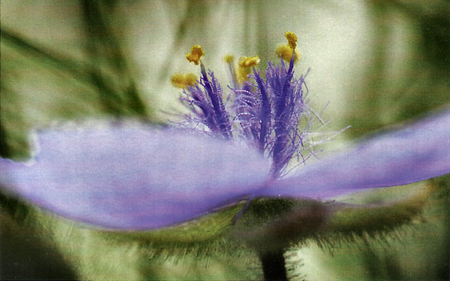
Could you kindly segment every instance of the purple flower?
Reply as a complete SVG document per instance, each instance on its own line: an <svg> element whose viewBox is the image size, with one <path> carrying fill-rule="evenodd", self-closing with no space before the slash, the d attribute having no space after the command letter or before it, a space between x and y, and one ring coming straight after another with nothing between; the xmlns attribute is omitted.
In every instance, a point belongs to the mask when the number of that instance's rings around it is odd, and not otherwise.
<svg viewBox="0 0 450 281"><path fill-rule="evenodd" d="M304 88L304 76L294 79L294 58L291 57L288 68L283 61L277 67L270 63L264 79L256 69L251 76L255 82L234 83L235 99L230 111L223 102L223 92L211 71L208 76L202 63L199 85L189 87L185 92L187 102L195 116L188 120L191 127L203 126L208 135L195 133L191 130L164 129L141 124L117 124L80 130L50 130L38 132L39 151L30 165L0 158L0 180L5 189L58 214L77 220L109 228L122 229L155 229L187 221L241 200L256 197L288 197L326 200L331 197L371 188L401 185L423 180L450 173L450 111L445 111L398 130L370 138L351 150L300 168L292 175L284 177L288 165L296 156L302 164L304 151L314 152L309 145L309 131L315 115L305 103ZM307 126L300 130L299 123L303 118ZM188 57L199 62L201 55Z"/></svg>
<svg viewBox="0 0 450 281"><path fill-rule="evenodd" d="M262 154L266 154L272 160L271 178L276 179L287 174L286 169L292 158L297 157L302 159L302 164L313 152L309 146L308 136L312 121L316 117L306 104L304 92L305 84L304 76L294 80L294 66L295 56L291 57L288 69L282 59L280 66L275 66L269 62L269 66L265 73L265 80L256 69L253 75L247 76L254 79L254 83L245 80L244 84L239 86L238 81L233 81L234 88L230 88L234 94L234 104L228 111L222 102L223 96L221 88L211 71L207 76L204 66L201 62L201 77L199 85L189 86L184 91L185 97L179 98L186 102L194 116L186 116L187 121L180 123L181 127L188 128L202 128L199 130L215 137L219 137L240 139L252 143ZM247 67L256 65L255 61L259 61L258 57L241 59L240 65ZM306 150L311 154L305 158L302 152ZM302 129L300 123L306 120L306 126ZM238 124L232 129L232 123Z"/></svg>

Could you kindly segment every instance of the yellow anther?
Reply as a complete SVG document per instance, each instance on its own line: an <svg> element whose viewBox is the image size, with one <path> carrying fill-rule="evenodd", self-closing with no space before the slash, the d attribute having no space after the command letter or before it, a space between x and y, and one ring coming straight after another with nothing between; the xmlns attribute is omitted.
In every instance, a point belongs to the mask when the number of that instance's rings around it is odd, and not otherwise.
<svg viewBox="0 0 450 281"><path fill-rule="evenodd" d="M292 32L288 31L285 34L286 39L288 40L288 44L291 49L295 49L297 45L298 38L296 34Z"/></svg>
<svg viewBox="0 0 450 281"><path fill-rule="evenodd" d="M279 45L276 50L277 55L282 57L284 60L289 62L291 60L293 52L295 56L294 58L294 62L298 60L300 57L300 53L296 48L295 50L293 49L288 45Z"/></svg>
<svg viewBox="0 0 450 281"><path fill-rule="evenodd" d="M259 64L260 60L258 56L254 56L256 57L241 57L239 61L239 67L242 68L249 68L258 64Z"/></svg>
<svg viewBox="0 0 450 281"><path fill-rule="evenodd" d="M186 88L189 86L194 86L197 82L197 78L194 74L190 73L186 74L176 73L178 74L174 74L171 78L172 85L178 88Z"/></svg>
<svg viewBox="0 0 450 281"><path fill-rule="evenodd" d="M186 54L186 59L190 62L194 62L196 66L197 65L201 62L200 61L201 58L205 53L200 45L193 45L190 53Z"/></svg>
<svg viewBox="0 0 450 281"><path fill-rule="evenodd" d="M259 64L260 60L258 56L254 56L256 57L241 57L238 64L239 65L238 72L238 81L242 83L248 80L248 75L250 74L251 68Z"/></svg>
<svg viewBox="0 0 450 281"><path fill-rule="evenodd" d="M294 61L296 61L300 58L300 54L298 50L296 49L298 38L296 34L292 32L288 31L285 34L286 39L288 40L288 44L287 45L283 44L278 46L276 50L276 52L278 56L282 56L283 60L290 61L294 53Z"/></svg>
<svg viewBox="0 0 450 281"><path fill-rule="evenodd" d="M234 60L234 56L229 54L227 54L226 56L225 54L224 61L224 62L229 64L233 62Z"/></svg>

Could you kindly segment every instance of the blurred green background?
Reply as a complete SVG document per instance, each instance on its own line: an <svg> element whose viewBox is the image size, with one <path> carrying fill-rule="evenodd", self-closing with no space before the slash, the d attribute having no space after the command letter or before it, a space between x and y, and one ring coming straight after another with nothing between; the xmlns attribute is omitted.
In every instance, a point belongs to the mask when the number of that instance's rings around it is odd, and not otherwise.
<svg viewBox="0 0 450 281"><path fill-rule="evenodd" d="M222 59L226 53L237 57L259 55L264 69L268 59L277 62L274 48L285 41L283 34L288 30L298 34L302 60L296 66L297 75L311 68L307 81L311 104L319 111L329 103L323 115L325 120L330 120L327 130L338 130L348 125L353 126L339 136L339 140L328 145L329 150L337 149L340 142L350 142L381 128L420 117L438 109L448 107L450 100L450 0L418 1L326 1L205 1L139 1L39 0L35 1L3 0L2 5L2 55L0 142L2 156L22 159L30 154L28 136L31 129L68 121L77 122L94 119L132 118L154 123L166 123L172 114L182 110L177 100L181 92L170 85L170 76L176 72L199 72L183 58L193 44L201 44L206 52L204 64L214 72L225 90L228 79ZM64 263L60 268L82 279L254 279L261 275L256 254L244 249L231 254L223 244L203 246L202 251L175 245L175 250L154 244L143 246L137 241L119 243L117 238L46 214L1 194L2 268L12 244L22 256L14 258L30 263L20 269L25 278L40 258L33 251L47 252L48 264L55 260ZM291 249L288 263L297 279L320 280L440 279L449 275L449 205L448 176L437 180L435 184L442 187L433 197L422 218L380 241L359 242L332 246L333 251L318 249L314 242L305 247Z"/></svg>

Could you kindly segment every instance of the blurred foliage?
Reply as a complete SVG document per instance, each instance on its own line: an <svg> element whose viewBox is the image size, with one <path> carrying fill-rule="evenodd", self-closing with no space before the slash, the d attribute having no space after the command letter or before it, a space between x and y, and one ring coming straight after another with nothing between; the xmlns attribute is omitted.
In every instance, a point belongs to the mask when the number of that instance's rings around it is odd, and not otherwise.
<svg viewBox="0 0 450 281"><path fill-rule="evenodd" d="M66 257L59 251L58 246L53 243L48 237L40 237L32 227L20 225L12 221L10 217L0 212L0 219L1 223L0 234L0 256L1 260L0 273L1 280L75 280L79 277L73 266L68 262Z"/></svg>
<svg viewBox="0 0 450 281"><path fill-rule="evenodd" d="M89 117L104 118L108 116L115 118L138 118L147 121L151 120L151 108L144 103L138 90L126 56L123 51L114 25L115 11L115 1L88 1L80 1L84 25L84 54L82 59L65 54L56 48L35 42L22 36L11 27L2 26L2 64L1 105L1 154L6 157L12 150L18 158L26 156L29 149L27 136L30 129L37 127L50 125L56 120L84 119Z"/></svg>
<svg viewBox="0 0 450 281"><path fill-rule="evenodd" d="M367 1L374 26L372 46L373 52L372 60L366 70L366 81L360 89L362 97L355 97L356 104L349 115L348 122L353 127L349 132L355 137L359 137L370 131L378 129L390 124L412 119L419 118L428 112L446 105L450 102L450 60L449 56L450 50L450 3L446 1L405 1L390 0L386 1ZM409 42L396 42L397 37L402 36L402 32L409 32L411 37ZM402 65L396 65L398 58L402 52L406 52L407 62ZM407 31L399 30L399 24L401 20L406 21L405 27ZM401 48L408 48L409 50L399 50L399 43Z"/></svg>
<svg viewBox="0 0 450 281"><path fill-rule="evenodd" d="M64 34L57 33L62 39L51 44L46 43L47 34L43 31L39 40L22 35L19 24L26 19L17 16L16 22L1 25L2 67L0 129L0 156L5 157L25 158L30 154L28 135L32 128L51 125L55 122L71 120L76 122L89 118L134 118L149 122L155 122L154 112L158 110L148 96L155 93L144 92L140 83L142 76L127 46L126 36L138 36L127 30L127 20L122 1L90 0L56 1L42 8L52 9L51 4L71 3L69 13L78 13L81 24L78 43L65 42ZM227 224L212 224L210 229L191 227L174 233L171 229L147 233L116 233L93 229L49 215L4 194L0 194L1 258L14 246L18 255L9 260L28 260L28 256L33 256L26 269L18 268L18 277L26 278L33 265L49 273L55 272L55 268L47 268L56 261L62 274L57 277L89 279L256 279L262 276L257 254L239 243L235 244L221 239L217 232L228 226L237 209L219 214L226 217ZM345 132L349 138L356 138L388 125L419 117L450 102L450 1L442 0L426 1L366 0L367 16L372 24L369 61L367 61L362 81L348 94L346 108L338 118L345 118L353 127ZM390 235L368 240L363 234L349 242L329 243L325 251L317 248L319 244L309 240L301 248L293 247L285 255L293 277L316 279L375 280L386 279L449 279L450 211L449 176L437 179L435 183L439 190L427 206L421 220L395 230ZM271 7L271 1L248 1L243 1L242 43L246 52L254 51L266 57L271 48L268 14L278 15ZM204 31L209 28L206 18L214 8L205 1L184 1L168 1L166 8L178 9L181 18L172 43L174 53L189 36L201 37L196 27L200 26ZM274 218L293 207L290 201L279 204L259 204L258 200L249 208L253 218L240 222L256 221L263 225L267 217ZM399 50L396 44L398 21L404 22L412 36L410 42L400 44L400 48L408 48L406 63L396 65L395 55ZM378 204L387 201L391 194L378 195L371 194L367 200L379 199ZM323 8L337 9L333 3L320 0L317 5ZM159 78L160 82L171 74L168 68L162 68ZM74 51L64 44L81 46L81 51ZM175 59L169 55L163 65L171 65ZM24 10L32 8L31 2L22 1ZM43 267L40 258L50 252ZM201 243L189 243L189 237ZM296 0L285 4L300 5ZM140 6L142 1L129 1ZM219 40L210 44L222 44Z"/></svg>

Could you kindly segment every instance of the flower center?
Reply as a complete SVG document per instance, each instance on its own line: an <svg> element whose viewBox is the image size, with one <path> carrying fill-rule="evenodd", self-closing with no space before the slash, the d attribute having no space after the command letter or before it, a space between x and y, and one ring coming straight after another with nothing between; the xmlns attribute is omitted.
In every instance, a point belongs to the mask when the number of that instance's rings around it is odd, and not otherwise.
<svg viewBox="0 0 450 281"><path fill-rule="evenodd" d="M317 117L305 103L305 75L294 79L294 62L298 60L300 56L296 49L298 37L292 32L287 31L285 35L288 43L277 47L276 52L282 59L280 64L275 66L269 61L269 66L265 71L265 79L256 68L260 61L258 56L240 58L237 69L233 66L234 58L229 54L223 59L229 68L232 84L227 88L231 91L225 100L223 96L223 90L211 71L207 73L201 59L205 53L200 45L194 45L186 57L188 61L200 66L200 77L198 81L193 74L177 74L172 77L172 83L177 87L184 88L183 95L180 99L191 111L184 122L178 123L185 128L200 130L214 137L229 139L242 139L250 143L263 154L272 160L272 178L279 178L288 172L287 168L292 159L296 158L298 163L303 163L313 153L309 140L311 124L312 120ZM289 65L285 64L283 60L289 61ZM302 129L300 124L306 124Z"/></svg>

